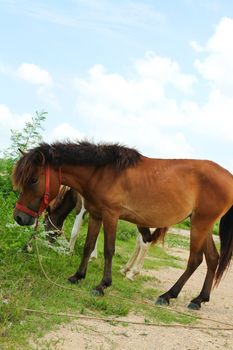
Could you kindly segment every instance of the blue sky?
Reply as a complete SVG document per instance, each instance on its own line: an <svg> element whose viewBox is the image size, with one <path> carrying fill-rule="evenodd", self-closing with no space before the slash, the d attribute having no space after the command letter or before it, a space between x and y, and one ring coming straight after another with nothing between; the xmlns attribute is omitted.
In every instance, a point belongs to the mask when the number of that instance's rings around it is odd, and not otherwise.
<svg viewBox="0 0 233 350"><path fill-rule="evenodd" d="M28 1L0 0L0 151L9 145L10 129L20 129L36 110L49 112L45 125L44 138L48 142L68 137L72 139L86 137L95 141L117 141L139 149L144 154L155 157L179 157L206 158L214 160L233 171L233 12L233 3L229 0L219 0L117 1L110 0Z"/></svg>

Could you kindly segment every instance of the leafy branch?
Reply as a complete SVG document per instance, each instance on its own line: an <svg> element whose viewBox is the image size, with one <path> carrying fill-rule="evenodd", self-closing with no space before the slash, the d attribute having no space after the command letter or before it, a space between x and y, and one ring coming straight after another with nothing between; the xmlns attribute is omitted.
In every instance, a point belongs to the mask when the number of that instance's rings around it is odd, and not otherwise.
<svg viewBox="0 0 233 350"><path fill-rule="evenodd" d="M10 147L8 147L4 153L5 157L14 161L18 159L19 155L19 150L26 151L31 148L36 146L42 141L42 137L40 133L43 129L42 124L45 120L47 116L47 112L40 112L36 111L35 117L32 117L31 121L26 122L25 125L21 131L17 130L11 129L11 138L10 136L11 143Z"/></svg>

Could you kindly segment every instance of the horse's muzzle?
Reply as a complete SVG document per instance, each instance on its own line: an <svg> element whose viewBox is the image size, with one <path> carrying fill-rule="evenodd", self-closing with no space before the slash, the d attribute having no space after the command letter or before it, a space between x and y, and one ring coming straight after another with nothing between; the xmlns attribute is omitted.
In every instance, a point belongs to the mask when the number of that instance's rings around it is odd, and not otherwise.
<svg viewBox="0 0 233 350"><path fill-rule="evenodd" d="M18 210L19 209L15 209L13 215L15 221L21 226L30 226L34 224L35 220L35 218Z"/></svg>

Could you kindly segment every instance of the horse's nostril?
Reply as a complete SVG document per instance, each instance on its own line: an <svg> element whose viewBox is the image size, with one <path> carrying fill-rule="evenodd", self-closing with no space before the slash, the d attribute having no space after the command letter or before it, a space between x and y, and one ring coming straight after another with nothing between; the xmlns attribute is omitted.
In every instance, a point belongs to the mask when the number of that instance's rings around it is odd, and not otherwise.
<svg viewBox="0 0 233 350"><path fill-rule="evenodd" d="M21 217L19 216L16 217L16 221L19 225L23 225L23 221Z"/></svg>

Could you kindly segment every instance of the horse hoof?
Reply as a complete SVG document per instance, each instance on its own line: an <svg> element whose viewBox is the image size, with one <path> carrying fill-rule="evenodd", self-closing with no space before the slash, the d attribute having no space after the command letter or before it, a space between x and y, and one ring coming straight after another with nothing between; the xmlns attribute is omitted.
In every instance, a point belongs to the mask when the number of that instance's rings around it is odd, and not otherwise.
<svg viewBox="0 0 233 350"><path fill-rule="evenodd" d="M193 302L190 302L190 304L188 306L189 309L192 310L200 310L201 306L201 305L198 304Z"/></svg>
<svg viewBox="0 0 233 350"><path fill-rule="evenodd" d="M168 306L169 305L169 301L167 299L160 296L160 298L159 296L155 303L155 305L159 305Z"/></svg>
<svg viewBox="0 0 233 350"><path fill-rule="evenodd" d="M77 276L75 275L71 276L68 278L68 280L69 282L73 284L77 283L79 280Z"/></svg>
<svg viewBox="0 0 233 350"><path fill-rule="evenodd" d="M125 268L121 268L123 269L120 269L120 274L124 276L125 276L128 270L125 269Z"/></svg>
<svg viewBox="0 0 233 350"><path fill-rule="evenodd" d="M94 296L104 296L104 293L102 289L98 289L94 288L93 290L92 288L91 294Z"/></svg>
<svg viewBox="0 0 233 350"><path fill-rule="evenodd" d="M132 281L134 281L134 274L131 272L127 273L126 272L125 277L126 279Z"/></svg>

